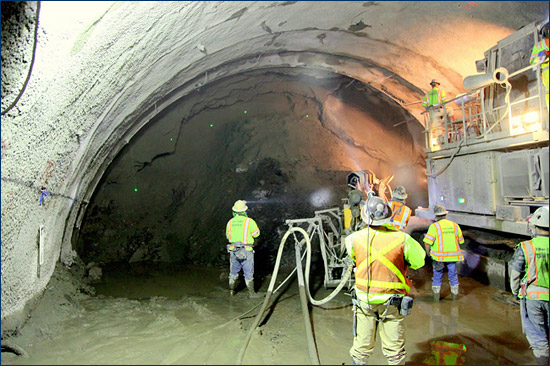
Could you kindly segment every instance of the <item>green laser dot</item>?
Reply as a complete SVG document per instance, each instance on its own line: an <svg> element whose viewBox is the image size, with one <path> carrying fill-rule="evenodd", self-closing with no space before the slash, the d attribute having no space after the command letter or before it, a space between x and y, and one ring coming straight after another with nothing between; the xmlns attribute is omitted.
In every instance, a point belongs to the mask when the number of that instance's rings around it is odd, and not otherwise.
<svg viewBox="0 0 550 366"><path fill-rule="evenodd" d="M247 114L247 111L245 109L244 114Z"/></svg>
<svg viewBox="0 0 550 366"><path fill-rule="evenodd" d="M215 125L211 124L210 123L210 127L213 127Z"/></svg>
<svg viewBox="0 0 550 366"><path fill-rule="evenodd" d="M134 188L134 192L137 192L139 190L136 188Z"/></svg>
<svg viewBox="0 0 550 366"><path fill-rule="evenodd" d="M309 118L309 116L310 115L306 114L306 118Z"/></svg>

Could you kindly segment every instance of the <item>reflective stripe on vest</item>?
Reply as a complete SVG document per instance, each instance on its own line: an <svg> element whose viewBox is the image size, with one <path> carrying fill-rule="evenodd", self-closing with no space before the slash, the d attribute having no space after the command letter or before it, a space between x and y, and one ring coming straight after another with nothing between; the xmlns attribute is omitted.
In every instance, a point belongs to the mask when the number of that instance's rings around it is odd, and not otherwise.
<svg viewBox="0 0 550 366"><path fill-rule="evenodd" d="M438 250L433 250L432 248L431 254L436 257L437 261L447 261L444 259L457 256L456 260L459 261L463 260L463 256L459 246L459 241L463 240L463 237L458 237L458 227L456 223L452 223L454 231L454 246L452 246L452 249L445 251L445 244L450 245L449 243L445 243L441 226L439 222L433 223L437 231ZM428 235L428 237L432 237Z"/></svg>
<svg viewBox="0 0 550 366"><path fill-rule="evenodd" d="M548 268L542 269L541 263L537 263L536 246L531 239L520 243L525 257L526 269L526 273L522 281L522 282L526 284L527 294L527 299L538 300L549 300L549 294L548 283L544 283L543 277L547 279L548 277ZM546 260L548 263L548 254L546 254ZM547 271L544 273L539 273L540 269L542 272Z"/></svg>
<svg viewBox="0 0 550 366"><path fill-rule="evenodd" d="M405 238L403 233L399 232L379 232L375 230L370 230L373 234L366 238L356 235L362 232L355 232L353 240L353 245L358 265L355 277L355 284L358 289L369 292L384 293L408 293L410 290L410 281L404 277L406 270L404 262L403 246ZM380 240L392 240L384 246ZM360 239L366 239L366 244L357 241Z"/></svg>
<svg viewBox="0 0 550 366"><path fill-rule="evenodd" d="M391 208L394 213L391 219L391 225L400 230L406 227L411 215L411 211L404 203L395 201L391 201ZM399 208L396 207L399 206Z"/></svg>

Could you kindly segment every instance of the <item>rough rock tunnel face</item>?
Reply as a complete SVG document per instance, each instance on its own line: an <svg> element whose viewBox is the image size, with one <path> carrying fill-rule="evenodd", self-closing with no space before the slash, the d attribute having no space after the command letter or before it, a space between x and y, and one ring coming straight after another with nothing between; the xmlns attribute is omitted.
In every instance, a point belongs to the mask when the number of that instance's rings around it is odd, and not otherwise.
<svg viewBox="0 0 550 366"><path fill-rule="evenodd" d="M352 170L367 169L376 172L380 178L394 175L393 186L406 185L410 193L409 203L414 207L427 204L424 169L425 164L420 150L416 147L406 122L412 120L410 114L385 94L354 79L327 72L303 69L273 69L242 74L198 89L142 130L112 163L97 189L87 211L76 246L80 257L86 262L140 261L147 260L223 264L227 262L225 224L231 216L231 206L238 198L249 201L250 214L259 224L262 234L256 261L266 263L266 255L274 256L283 233L287 230L284 219L313 217L315 210L341 205L346 193L346 177Z"/></svg>
<svg viewBox="0 0 550 366"><path fill-rule="evenodd" d="M346 174L357 169L371 169L380 178L395 174L392 186L403 184L410 193L410 207L426 204L420 100L433 77L439 79L451 98L462 92L463 77L476 73L475 60L483 58L483 52L522 26L548 15L547 2L261 2L43 2L38 12L37 2L2 2L2 329L12 329L25 321L29 309L46 288L57 264L69 267L75 262L75 249L85 262L139 261L143 260L196 262L219 264L225 261L223 229L235 199L250 200L250 214L258 219L262 231L263 259L271 260L286 218L311 217L315 209L341 204ZM41 187L49 194L40 205Z"/></svg>

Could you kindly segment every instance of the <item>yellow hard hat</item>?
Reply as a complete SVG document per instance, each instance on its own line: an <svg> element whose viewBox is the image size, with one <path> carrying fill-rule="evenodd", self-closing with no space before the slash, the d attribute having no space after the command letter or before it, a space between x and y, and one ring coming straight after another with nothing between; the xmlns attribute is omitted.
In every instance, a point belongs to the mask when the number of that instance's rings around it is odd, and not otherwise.
<svg viewBox="0 0 550 366"><path fill-rule="evenodd" d="M243 212L247 210L248 208L246 205L246 201L242 200L237 200L234 204L232 208L233 211L236 212Z"/></svg>

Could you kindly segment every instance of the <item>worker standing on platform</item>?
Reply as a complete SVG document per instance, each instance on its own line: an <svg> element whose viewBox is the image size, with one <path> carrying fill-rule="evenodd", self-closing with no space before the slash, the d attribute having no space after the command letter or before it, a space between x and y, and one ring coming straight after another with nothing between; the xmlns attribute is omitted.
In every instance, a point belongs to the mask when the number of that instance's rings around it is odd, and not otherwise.
<svg viewBox="0 0 550 366"><path fill-rule="evenodd" d="M511 269L510 278L510 285L512 293L520 298L520 309L523 332L526 336L538 364L548 365L549 361L549 210L547 205L536 210L528 220L528 224L535 224L535 236L530 240L519 243L512 259L509 263Z"/></svg>
<svg viewBox="0 0 550 366"><path fill-rule="evenodd" d="M433 79L430 83L431 88L425 95L422 104L424 107L428 108L432 106L441 104L447 100L446 94L444 90L440 88L440 84L437 80Z"/></svg>
<svg viewBox="0 0 550 366"><path fill-rule="evenodd" d="M435 205L434 212L436 222L430 225L428 231L423 240L431 252L431 256L433 263L432 291L434 300L439 301L444 268L447 267L452 297L453 300L458 299L459 287L458 276L456 270L456 262L464 260L460 247L464 242L462 232L458 224L446 219L447 210L441 205Z"/></svg>
<svg viewBox="0 0 550 366"><path fill-rule="evenodd" d="M229 281L230 295L233 296L235 292L236 284L240 270L243 269L246 285L249 291L250 297L258 297L254 289L254 282L253 278L254 272L254 251L253 249L254 241L260 234L259 228L254 220L248 217L246 212L248 208L245 200L237 200L232 208L233 218L226 224L226 236L229 242L227 248L230 254L230 268Z"/></svg>
<svg viewBox="0 0 550 366"><path fill-rule="evenodd" d="M406 356L403 317L409 314L412 307L412 298L406 296L410 290L411 281L406 277L407 265L416 270L425 264L425 252L419 243L407 234L396 230L388 224L391 217L391 210L384 200L369 193L369 197L361 210L361 216L367 228L354 232L345 239L347 253L356 264L353 306L355 316L354 320L353 343L350 353L354 364L366 364L374 349L377 332L381 339L382 351L389 364L403 364Z"/></svg>
<svg viewBox="0 0 550 366"><path fill-rule="evenodd" d="M408 196L407 192L403 186L397 186L393 192L391 201L390 202L390 206L392 213L390 224L398 230L404 230L407 225L409 220L411 216L412 211L406 204L406 200Z"/></svg>
<svg viewBox="0 0 550 366"><path fill-rule="evenodd" d="M541 28L540 33L542 39L533 46L532 53L530 59L530 64L541 63L540 68L541 66L542 81L544 85L545 90L546 104L548 111L549 101L549 35L549 26L547 21L546 24Z"/></svg>

